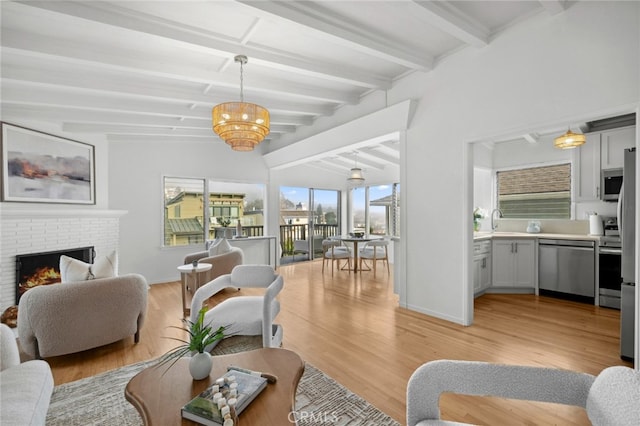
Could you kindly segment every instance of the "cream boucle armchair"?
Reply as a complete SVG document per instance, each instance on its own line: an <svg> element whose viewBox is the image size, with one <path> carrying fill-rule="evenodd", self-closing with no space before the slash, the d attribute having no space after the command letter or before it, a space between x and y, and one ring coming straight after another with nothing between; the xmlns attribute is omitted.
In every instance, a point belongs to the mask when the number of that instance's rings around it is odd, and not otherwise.
<svg viewBox="0 0 640 426"><path fill-rule="evenodd" d="M24 352L34 358L57 356L81 351L112 343L133 335L135 343L139 340L147 309L148 285L145 278L137 273L122 276L41 286L30 289L20 297L18 312L18 333L21 346Z"/></svg>
<svg viewBox="0 0 640 426"><path fill-rule="evenodd" d="M409 380L407 391L407 426L448 425L464 425L460 423L440 420L439 400L442 393L448 392L467 395L488 396L572 405L585 408L589 419L595 425L635 426L640 425L640 372L624 366L616 366L605 368L598 376L566 370L550 368L497 364L484 362L449 360L438 360L425 363L416 370Z"/></svg>
<svg viewBox="0 0 640 426"><path fill-rule="evenodd" d="M233 246L230 250L224 253L212 255L207 250L186 255L184 259L184 264L190 264L196 260L200 263L208 263L213 266L209 271L203 272L199 278L199 282L204 283L211 281L219 276L231 273L234 267L244 263L244 255L242 249ZM185 274L181 274L181 279L186 280ZM198 289L190 289L194 291ZM185 285L184 281L182 284Z"/></svg>

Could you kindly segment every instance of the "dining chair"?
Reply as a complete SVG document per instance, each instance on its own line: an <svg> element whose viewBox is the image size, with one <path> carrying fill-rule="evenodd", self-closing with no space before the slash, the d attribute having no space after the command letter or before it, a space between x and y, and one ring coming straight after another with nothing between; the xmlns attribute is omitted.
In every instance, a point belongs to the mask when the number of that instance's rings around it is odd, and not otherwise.
<svg viewBox="0 0 640 426"><path fill-rule="evenodd" d="M293 259L295 262L295 255L298 254L302 254L306 255L307 259L310 259L310 254L309 241L305 240L294 240L293 255Z"/></svg>
<svg viewBox="0 0 640 426"><path fill-rule="evenodd" d="M326 239L322 241L323 257L322 271L324 274L325 263L329 261L331 262L331 271L333 276L334 264L335 262L340 270L340 261L345 260L349 271L351 270L351 253L349 249L342 245L341 241L337 240Z"/></svg>
<svg viewBox="0 0 640 426"><path fill-rule="evenodd" d="M382 239L367 241L359 252L359 269L363 271L362 263L364 262L367 268L363 270L369 270L373 269L374 277L376 276L376 267L379 260L386 264L388 275L390 272L388 258L388 250L389 240ZM369 260L372 264L371 268L368 267L367 262Z"/></svg>

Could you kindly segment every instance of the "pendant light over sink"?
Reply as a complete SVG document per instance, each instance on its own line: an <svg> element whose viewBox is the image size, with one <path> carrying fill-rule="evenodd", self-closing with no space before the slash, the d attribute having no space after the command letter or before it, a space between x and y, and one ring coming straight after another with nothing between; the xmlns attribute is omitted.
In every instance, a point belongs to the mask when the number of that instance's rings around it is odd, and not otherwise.
<svg viewBox="0 0 640 426"><path fill-rule="evenodd" d="M247 62L247 57L243 55L239 55L234 57L235 63L240 63L240 102L228 102L220 104L214 107L212 111L213 129L215 133L236 151L251 151L260 143L264 140L265 136L269 133L270 119L268 110L256 104L244 102L243 89L243 67Z"/></svg>
<svg viewBox="0 0 640 426"><path fill-rule="evenodd" d="M569 128L566 133L554 139L554 146L559 149L571 149L583 145L586 141L586 135L578 133L573 133Z"/></svg>

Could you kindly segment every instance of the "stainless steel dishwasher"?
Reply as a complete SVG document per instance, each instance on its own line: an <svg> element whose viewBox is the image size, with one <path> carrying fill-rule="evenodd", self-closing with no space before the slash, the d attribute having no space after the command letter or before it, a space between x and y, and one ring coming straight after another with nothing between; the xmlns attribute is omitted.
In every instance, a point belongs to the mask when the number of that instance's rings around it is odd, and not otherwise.
<svg viewBox="0 0 640 426"><path fill-rule="evenodd" d="M595 245L594 241L550 239L540 239L538 243L539 251L538 263L539 267L539 289L561 293L569 295L586 297L592 300L595 296Z"/></svg>

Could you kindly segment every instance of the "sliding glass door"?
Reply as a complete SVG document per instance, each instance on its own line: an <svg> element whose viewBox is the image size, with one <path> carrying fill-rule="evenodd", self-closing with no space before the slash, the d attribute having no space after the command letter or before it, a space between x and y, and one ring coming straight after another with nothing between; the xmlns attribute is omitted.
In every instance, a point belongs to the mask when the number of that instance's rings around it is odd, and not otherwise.
<svg viewBox="0 0 640 426"><path fill-rule="evenodd" d="M282 247L283 261L297 261L311 259L322 256L322 239L339 234L340 206L340 191L297 187L280 187L280 239Z"/></svg>

